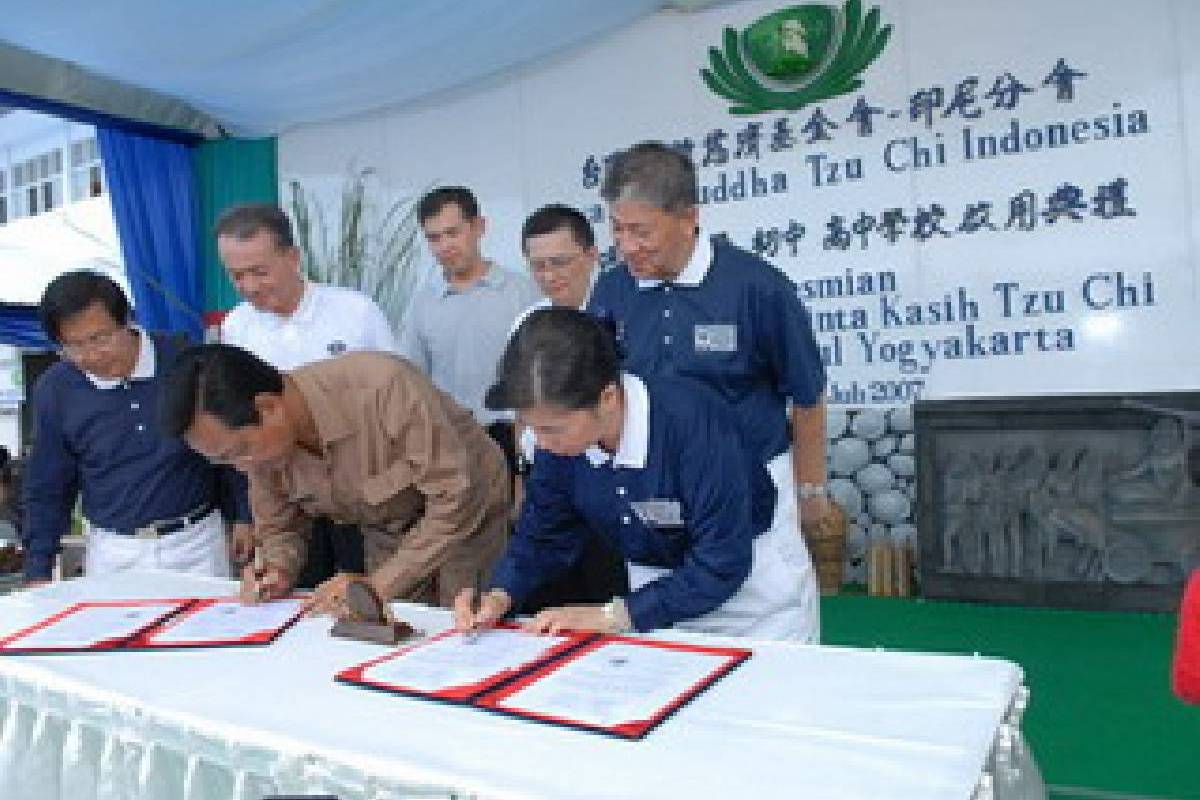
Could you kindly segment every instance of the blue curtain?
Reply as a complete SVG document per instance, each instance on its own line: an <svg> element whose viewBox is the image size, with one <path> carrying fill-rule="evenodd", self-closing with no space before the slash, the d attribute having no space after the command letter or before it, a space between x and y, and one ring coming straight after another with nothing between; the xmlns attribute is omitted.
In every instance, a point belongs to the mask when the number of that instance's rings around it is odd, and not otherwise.
<svg viewBox="0 0 1200 800"><path fill-rule="evenodd" d="M47 337L39 322L36 306L17 304L0 304L0 344L10 345L34 349L52 349L53 345Z"/></svg>
<svg viewBox="0 0 1200 800"><path fill-rule="evenodd" d="M194 341L202 340L203 280L199 255L197 186L190 148L182 143L139 135L110 127L97 127L97 135L137 320L146 329L189 333Z"/></svg>

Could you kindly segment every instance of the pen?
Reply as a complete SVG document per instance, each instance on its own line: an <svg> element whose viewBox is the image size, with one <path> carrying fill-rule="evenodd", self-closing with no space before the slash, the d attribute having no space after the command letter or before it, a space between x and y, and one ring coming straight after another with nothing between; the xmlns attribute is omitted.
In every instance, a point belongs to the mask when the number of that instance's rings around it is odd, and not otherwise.
<svg viewBox="0 0 1200 800"><path fill-rule="evenodd" d="M481 632L478 626L477 619L482 607L483 580L481 576L477 575L475 581L474 588L474 592L471 603L472 618L472 627L464 633L464 639L465 643L472 644L476 643Z"/></svg>
<svg viewBox="0 0 1200 800"><path fill-rule="evenodd" d="M264 569L264 565L261 548L256 544L253 550L253 563L252 568L255 580L254 591L255 598L260 602L264 599L264 588L261 582Z"/></svg>

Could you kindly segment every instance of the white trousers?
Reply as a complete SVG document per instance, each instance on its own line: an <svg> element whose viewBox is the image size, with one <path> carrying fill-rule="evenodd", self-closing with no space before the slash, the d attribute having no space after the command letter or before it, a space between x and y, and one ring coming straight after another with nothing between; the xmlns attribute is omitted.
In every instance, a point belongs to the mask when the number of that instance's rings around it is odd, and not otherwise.
<svg viewBox="0 0 1200 800"><path fill-rule="evenodd" d="M737 592L718 608L699 617L679 622L674 627L685 630L721 635L802 642L815 644L819 642L819 594L815 572L800 531L799 511L794 486L791 451L787 451L766 464L777 490L777 501L770 528L754 539L751 572ZM629 563L630 588L634 590L671 571Z"/></svg>
<svg viewBox="0 0 1200 800"><path fill-rule="evenodd" d="M231 576L227 541L224 523L218 511L214 510L207 516L195 523L167 535L152 539L117 533L89 524L86 529L85 574L94 575L151 570L164 570L202 576L227 578Z"/></svg>

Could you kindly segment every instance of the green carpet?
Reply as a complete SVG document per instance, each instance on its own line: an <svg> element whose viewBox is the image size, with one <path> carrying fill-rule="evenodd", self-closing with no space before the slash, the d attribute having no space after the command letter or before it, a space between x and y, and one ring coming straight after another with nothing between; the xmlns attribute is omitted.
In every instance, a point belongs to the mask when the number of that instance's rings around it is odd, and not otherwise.
<svg viewBox="0 0 1200 800"><path fill-rule="evenodd" d="M1200 798L1200 707L1190 707L1175 699L1169 688L1169 666L1176 615L1075 611L843 595L822 600L822 641L830 644L951 653L977 653L1013 660L1024 669L1032 700L1023 727L1053 797L1107 797Z"/></svg>

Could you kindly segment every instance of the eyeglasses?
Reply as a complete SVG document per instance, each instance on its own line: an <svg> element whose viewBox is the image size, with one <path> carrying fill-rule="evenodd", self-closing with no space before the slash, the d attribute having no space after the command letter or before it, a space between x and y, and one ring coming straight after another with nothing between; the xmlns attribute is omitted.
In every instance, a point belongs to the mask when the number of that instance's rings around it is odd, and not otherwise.
<svg viewBox="0 0 1200 800"><path fill-rule="evenodd" d="M551 272L560 272L566 269L579 259L584 253L581 251L574 254L564 254L548 256L543 258L535 259L529 259L529 264L531 272L538 274L543 274Z"/></svg>
<svg viewBox="0 0 1200 800"><path fill-rule="evenodd" d="M107 331L97 332L81 340L73 342L60 342L60 348L63 354L70 358L77 358L89 352L108 349L116 342L118 337L122 332L128 329L124 327L118 327Z"/></svg>

